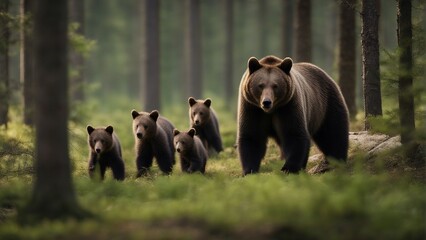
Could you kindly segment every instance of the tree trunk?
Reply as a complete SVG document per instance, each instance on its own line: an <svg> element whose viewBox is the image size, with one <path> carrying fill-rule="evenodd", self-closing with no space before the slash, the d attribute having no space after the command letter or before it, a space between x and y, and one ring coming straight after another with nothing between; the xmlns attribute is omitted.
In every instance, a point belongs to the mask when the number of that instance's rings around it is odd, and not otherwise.
<svg viewBox="0 0 426 240"><path fill-rule="evenodd" d="M75 196L71 175L70 160L68 154L68 132L67 128L68 112L68 103L67 40L68 23L67 18L67 1L63 0L52 1L46 0L38 0L35 5L34 18L34 25L35 83L36 114L35 115L36 138L35 147L36 151L34 187L32 193L32 197L27 209L27 221L36 221L40 219L59 219L71 217L84 217L84 212L80 209Z"/></svg>
<svg viewBox="0 0 426 240"><path fill-rule="evenodd" d="M400 51L399 62L399 109L401 132L401 144L406 145L414 141L415 123L414 106L413 83L413 64L412 41L412 7L411 0L398 0L398 9L397 13L398 29L398 43Z"/></svg>
<svg viewBox="0 0 426 240"><path fill-rule="evenodd" d="M34 124L34 113L35 109L34 102L34 63L33 59L34 55L33 50L33 18L34 6L35 0L24 0L24 16L29 17L27 18L32 19L23 26L24 31L23 36L23 45L24 51L23 55L24 61L23 81L24 101L24 122L26 125L33 126Z"/></svg>
<svg viewBox="0 0 426 240"><path fill-rule="evenodd" d="M340 3L340 13L339 17L340 21L339 28L339 58L338 62L339 80L339 84L346 102L349 112L351 118L354 119L357 112L355 99L356 81L356 41L355 11L354 7L355 7L356 0L347 0Z"/></svg>
<svg viewBox="0 0 426 240"><path fill-rule="evenodd" d="M312 45L311 22L311 0L296 0L296 18L295 27L296 39L295 46L296 44L295 60L298 62L311 62L312 58Z"/></svg>
<svg viewBox="0 0 426 240"><path fill-rule="evenodd" d="M144 111L150 111L155 109L160 110L161 105L160 102L160 72L159 68L160 62L159 29L159 0L146 0L145 5L145 22L146 26L145 31L145 47L146 53L144 61L146 73L145 81L143 81L141 92L143 98L144 108L143 106Z"/></svg>
<svg viewBox="0 0 426 240"><path fill-rule="evenodd" d="M9 102L9 59L8 55L9 51L9 38L10 40L9 22L6 16L8 12L9 8L9 0L2 0L0 3L0 13L3 13L3 15L0 15L0 125L4 125L7 127L8 120Z"/></svg>
<svg viewBox="0 0 426 240"><path fill-rule="evenodd" d="M283 0L282 3L283 7L282 22L282 54L281 58L288 57L292 57L293 51L293 26L294 6L293 8L294 3L293 0Z"/></svg>
<svg viewBox="0 0 426 240"><path fill-rule="evenodd" d="M225 98L226 102L230 102L232 100L234 93L233 74L232 70L233 70L233 0L224 0L225 25L225 52L224 67L225 77L224 75Z"/></svg>
<svg viewBox="0 0 426 240"><path fill-rule="evenodd" d="M74 73L71 77L70 81L71 93L71 99L74 101L78 101L80 102L84 100L84 59L83 54L74 50L70 52L70 65ZM71 23L75 23L79 25L76 31L77 34L84 36L84 0L69 0L69 10L70 16L69 16Z"/></svg>
<svg viewBox="0 0 426 240"><path fill-rule="evenodd" d="M202 94L202 69L201 71L202 63L201 49L200 10L200 0L186 0L186 5L185 9L187 10L185 27L186 35L185 39L186 65L187 93L188 97L191 96L195 98L201 98Z"/></svg>
<svg viewBox="0 0 426 240"><path fill-rule="evenodd" d="M363 0L362 3L362 11L361 13L362 23L361 42L362 48L363 77L364 93L365 125L365 129L369 130L371 126L368 121L369 116L381 116L382 114L381 91L379 65L379 44L378 39L379 1Z"/></svg>

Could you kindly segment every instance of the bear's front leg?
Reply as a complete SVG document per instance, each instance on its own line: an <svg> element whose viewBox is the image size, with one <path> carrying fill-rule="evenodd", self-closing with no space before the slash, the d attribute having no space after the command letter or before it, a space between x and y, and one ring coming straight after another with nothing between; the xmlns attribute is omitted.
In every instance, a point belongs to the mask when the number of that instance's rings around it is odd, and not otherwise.
<svg viewBox="0 0 426 240"><path fill-rule="evenodd" d="M119 180L124 180L125 174L125 169L124 162L121 158L117 156L111 164L111 167L113 174L114 179Z"/></svg>
<svg viewBox="0 0 426 240"><path fill-rule="evenodd" d="M284 165L281 170L286 173L297 173L305 167L305 163L308 159L310 147L310 140L308 136L292 135L291 134L286 136L286 137L283 141L281 148L285 155L286 161Z"/></svg>
<svg viewBox="0 0 426 240"><path fill-rule="evenodd" d="M138 154L136 160L137 174L136 176L137 178L147 174L149 170L152 165L153 159L153 152L151 148L147 147L141 147L138 152Z"/></svg>
<svg viewBox="0 0 426 240"><path fill-rule="evenodd" d="M243 175L245 175L258 172L260 167L261 161L264 156L266 152L267 142L267 137L255 136L257 137L251 136L247 136L241 135L243 136L239 136L237 146L239 154L243 169Z"/></svg>
<svg viewBox="0 0 426 240"><path fill-rule="evenodd" d="M96 167L97 161L97 154L96 154L92 152L90 155L90 157L88 165L88 169L89 177L92 178L94 177L94 175Z"/></svg>
<svg viewBox="0 0 426 240"><path fill-rule="evenodd" d="M100 169L101 179L104 180L106 169L107 167L105 162L100 161L99 163L100 167Z"/></svg>
<svg viewBox="0 0 426 240"><path fill-rule="evenodd" d="M201 171L199 172L204 173L204 170L203 170L200 162L198 161L191 161L190 166L188 169L188 171L189 173L193 173L197 171Z"/></svg>
<svg viewBox="0 0 426 240"><path fill-rule="evenodd" d="M189 160L183 157L181 157L181 168L182 172L188 172L189 166L190 168L190 164Z"/></svg>

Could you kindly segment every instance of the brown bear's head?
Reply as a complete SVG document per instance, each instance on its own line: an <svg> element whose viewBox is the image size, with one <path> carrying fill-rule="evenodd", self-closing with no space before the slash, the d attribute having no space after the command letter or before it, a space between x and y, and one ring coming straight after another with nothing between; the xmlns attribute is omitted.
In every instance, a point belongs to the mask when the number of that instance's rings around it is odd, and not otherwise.
<svg viewBox="0 0 426 240"><path fill-rule="evenodd" d="M192 125L193 127L197 126L201 126L207 122L209 120L210 116L210 111L211 101L208 97L206 100L196 100L192 97L191 96L188 100L189 106L189 112L191 120Z"/></svg>
<svg viewBox="0 0 426 240"><path fill-rule="evenodd" d="M93 152L97 154L102 154L105 152L110 150L113 146L113 127L109 126L105 128L96 128L96 129L91 126L87 126L87 130L88 134L89 134L88 139L89 144L92 151Z"/></svg>
<svg viewBox="0 0 426 240"><path fill-rule="evenodd" d="M293 63L291 58L286 58L282 60L273 56L269 56L258 61L255 57L251 57L248 61L248 69L246 77L246 81L243 86L242 93L244 98L251 103L261 108L266 113L274 111L273 109L288 102L291 98L294 91L293 84L292 84L290 71Z"/></svg>
<svg viewBox="0 0 426 240"><path fill-rule="evenodd" d="M192 150L192 149L194 145L194 136L196 132L197 131L193 128L192 128L187 132L181 132L175 128L173 132L174 136L174 142L175 150L179 153L184 154Z"/></svg>
<svg viewBox="0 0 426 240"><path fill-rule="evenodd" d="M136 110L132 110L131 115L132 113L133 121L133 131L136 139L140 139L140 140L153 138L156 134L157 130L157 126L156 122L159 116L159 114L157 110L155 110L150 113L144 112L137 112Z"/></svg>

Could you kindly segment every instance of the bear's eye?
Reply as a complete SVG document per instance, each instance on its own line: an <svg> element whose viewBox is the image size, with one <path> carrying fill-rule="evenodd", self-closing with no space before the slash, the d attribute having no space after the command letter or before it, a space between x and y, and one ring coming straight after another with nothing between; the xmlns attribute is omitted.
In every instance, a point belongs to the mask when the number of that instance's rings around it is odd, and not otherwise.
<svg viewBox="0 0 426 240"><path fill-rule="evenodd" d="M149 127L147 125L143 125L144 129L147 129Z"/></svg>
<svg viewBox="0 0 426 240"><path fill-rule="evenodd" d="M200 116L203 115L203 112L200 112L199 114Z"/></svg>
<svg viewBox="0 0 426 240"><path fill-rule="evenodd" d="M262 89L266 86L262 83L257 86L261 89Z"/></svg>
<svg viewBox="0 0 426 240"><path fill-rule="evenodd" d="M273 84L272 87L273 89L277 89L278 87L278 85L277 84Z"/></svg>

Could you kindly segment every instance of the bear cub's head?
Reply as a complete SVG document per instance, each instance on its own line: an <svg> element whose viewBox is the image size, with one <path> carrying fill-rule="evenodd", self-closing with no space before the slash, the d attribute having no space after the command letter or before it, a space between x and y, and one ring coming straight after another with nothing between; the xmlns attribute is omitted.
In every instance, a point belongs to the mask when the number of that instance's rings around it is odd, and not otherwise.
<svg viewBox="0 0 426 240"><path fill-rule="evenodd" d="M283 60L273 56L269 56L258 61L255 57L251 57L248 61L248 76L246 84L243 89L245 93L243 95L248 101L257 106L267 113L272 112L274 108L289 101L294 91L290 77L290 71L293 64L292 59L287 57Z"/></svg>
<svg viewBox="0 0 426 240"><path fill-rule="evenodd" d="M89 144L92 151L93 152L97 154L102 154L110 150L113 146L113 127L109 126L105 128L96 128L96 129L89 125L88 127L87 125L87 131L89 135L88 138Z"/></svg>
<svg viewBox="0 0 426 240"><path fill-rule="evenodd" d="M194 145L194 136L196 133L196 129L192 128L187 132L181 132L175 128L173 132L174 136L174 143L175 149L178 153L183 154L184 154L192 150Z"/></svg>
<svg viewBox="0 0 426 240"><path fill-rule="evenodd" d="M189 106L189 110L191 121L191 123L193 127L197 126L201 126L203 125L209 120L210 116L210 112L211 100L208 98L204 100L197 100L192 97L191 96L188 100Z"/></svg>
<svg viewBox="0 0 426 240"><path fill-rule="evenodd" d="M158 110L154 110L150 113L144 112L137 112L136 110L132 110L131 115L132 113L133 121L133 131L136 139L142 140L145 139L149 139L153 138L156 134L157 130L157 125L156 123L159 116Z"/></svg>

